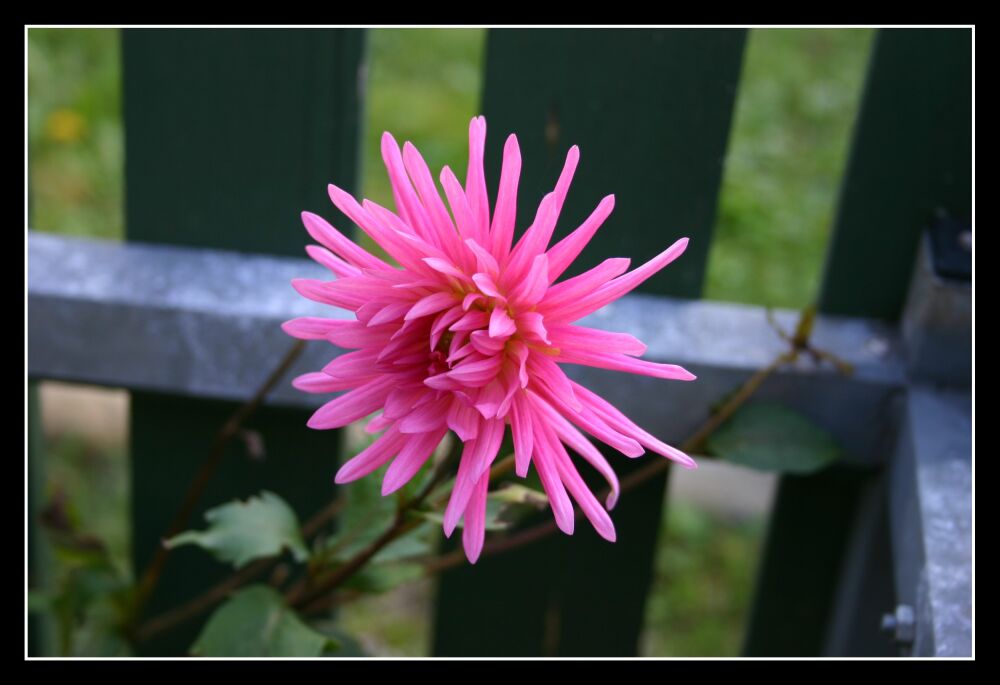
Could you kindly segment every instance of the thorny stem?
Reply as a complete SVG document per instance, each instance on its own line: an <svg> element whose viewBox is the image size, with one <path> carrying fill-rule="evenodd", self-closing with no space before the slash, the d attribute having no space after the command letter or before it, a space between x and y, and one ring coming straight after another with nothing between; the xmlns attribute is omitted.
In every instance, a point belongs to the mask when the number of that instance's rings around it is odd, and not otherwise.
<svg viewBox="0 0 1000 685"><path fill-rule="evenodd" d="M221 427L213 439L210 450L190 484L180 507L162 537L168 539L183 531L207 486L224 458L228 444L239 434L243 424L260 406L265 398L285 375L304 349L304 341L295 341L282 360L250 399L236 410ZM166 546L161 544L157 549L152 560L143 573L138 584L126 622L127 627L131 626L138 617L157 584L170 551Z"/></svg>

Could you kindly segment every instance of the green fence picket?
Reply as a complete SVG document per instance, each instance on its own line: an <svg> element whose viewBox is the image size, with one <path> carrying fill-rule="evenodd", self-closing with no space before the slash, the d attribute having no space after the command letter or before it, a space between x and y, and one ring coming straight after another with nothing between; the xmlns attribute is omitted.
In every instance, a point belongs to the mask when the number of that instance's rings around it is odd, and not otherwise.
<svg viewBox="0 0 1000 685"><path fill-rule="evenodd" d="M845 173L826 266L819 308L825 313L897 319L903 306L916 254L918 238L939 209L963 220L971 220L971 104L971 29L881 29L876 38L849 159Z"/></svg>
<svg viewBox="0 0 1000 685"><path fill-rule="evenodd" d="M297 217L303 208L333 216L325 187L333 178L349 189L356 183L360 100L359 79L365 33L359 30L130 30L123 30L124 89L126 144L126 223L129 240L302 256L307 237ZM133 563L138 572L148 564L196 469L209 450L212 438L236 404L134 392L131 404ZM266 487L292 502L304 518L330 499L339 436L305 429L308 411L264 408L247 425L262 435L267 455L262 463L248 459L245 448L236 441L191 522L200 528L202 511L223 501L255 494ZM147 607L146 616L174 607L230 571L194 551L181 549L168 560L162 580ZM183 654L195 635L201 621L194 621L143 646L144 655ZM260 369L262 382L272 369Z"/></svg>
<svg viewBox="0 0 1000 685"><path fill-rule="evenodd" d="M577 271L610 256L630 256L636 266L684 235L692 239L685 257L645 283L645 292L691 297L700 296L745 38L744 30L493 30L489 32L483 109L488 125L487 171L492 195L498 180L502 147L508 132L517 132L524 161L518 201L518 227L525 228L543 194L552 188L569 146L579 144L582 157L554 240L579 224L605 194L616 194L616 210L576 264ZM559 533L523 549L480 560L476 567L447 571L439 588L433 651L440 655L635 655L637 650L667 481L665 474L624 495L614 514L619 541L610 546L582 523L571 540ZM621 476L648 461L631 462L608 452ZM670 427L649 426L664 436Z"/></svg>

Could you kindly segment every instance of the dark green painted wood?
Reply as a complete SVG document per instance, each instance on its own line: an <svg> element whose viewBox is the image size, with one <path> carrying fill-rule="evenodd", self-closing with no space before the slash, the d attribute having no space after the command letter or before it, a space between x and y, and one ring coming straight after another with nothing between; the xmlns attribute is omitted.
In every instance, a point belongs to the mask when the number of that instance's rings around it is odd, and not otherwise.
<svg viewBox="0 0 1000 685"><path fill-rule="evenodd" d="M301 256L305 235L297 216L305 208L331 218L338 216L327 196L327 182L350 188L356 183L359 116L359 68L363 45L362 30L206 30L138 29L123 31L128 235L129 239ZM348 223L341 218L338 228L348 230Z"/></svg>
<svg viewBox="0 0 1000 685"><path fill-rule="evenodd" d="M308 240L298 214L306 208L337 220L325 190L331 180L353 190L357 177L359 89L364 36L361 30L142 30L123 30L126 149L126 222L128 239L301 256ZM132 398L131 437L133 512L133 561L138 574L147 563L218 428L234 408L234 404L134 393ZM202 501L204 508L268 488L289 500L306 517L331 497L338 442L336 433L311 431L304 426L309 412L264 408L250 422L264 437L268 456L262 464L248 460L239 444L235 445ZM186 549L172 555L145 614L152 615L185 600L225 571L196 550ZM199 624L192 623L143 647L143 654L182 654L194 637ZM271 369L261 369L262 383Z"/></svg>
<svg viewBox="0 0 1000 685"><path fill-rule="evenodd" d="M919 236L939 209L965 221L971 220L971 83L971 29L882 29L876 38L834 226L820 302L822 312L896 319L905 301Z"/></svg>
<svg viewBox="0 0 1000 685"><path fill-rule="evenodd" d="M484 112L489 128L487 156L491 198L495 198L504 141L511 131L517 134L523 157L518 203L518 228L522 230L531 222L541 197L553 188L570 145L578 144L582 155L554 241L574 229L606 194L615 194L615 211L568 274L579 272L610 256L629 256L635 266L659 253L677 238L691 236L687 254L644 284L644 291L687 297L700 297L716 209L718 192L745 39L744 30L623 30L492 30L488 35Z"/></svg>
<svg viewBox="0 0 1000 685"><path fill-rule="evenodd" d="M574 268L578 272L609 256L631 256L636 266L684 235L693 239L686 255L644 285L644 291L690 297L700 296L745 37L744 30L491 30L488 39L484 110L488 125L487 168L491 197L495 197L503 144L509 132L518 134L523 160L518 206L518 228L523 230L532 219L539 199L553 187L570 145L580 145L581 159L555 239L575 228L607 193L615 193L617 208ZM613 513L619 540L613 545L600 540L582 519L572 539L559 534L517 551L446 573L440 584L434 652L443 655L636 655L667 480L666 474L625 495ZM619 475L659 457L651 454L632 464L616 452L607 452ZM651 427L666 438L670 427Z"/></svg>
<svg viewBox="0 0 1000 685"><path fill-rule="evenodd" d="M780 481L772 511L764 553L758 573L757 587L744 645L744 656L818 656L822 652L849 535L854 526L858 502L863 489L873 478L871 470L834 466L815 474L804 476L784 476Z"/></svg>

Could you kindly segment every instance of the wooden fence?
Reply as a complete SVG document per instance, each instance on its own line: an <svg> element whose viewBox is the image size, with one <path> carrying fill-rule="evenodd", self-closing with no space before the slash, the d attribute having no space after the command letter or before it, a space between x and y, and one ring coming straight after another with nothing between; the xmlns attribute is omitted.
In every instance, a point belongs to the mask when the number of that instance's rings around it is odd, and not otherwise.
<svg viewBox="0 0 1000 685"><path fill-rule="evenodd" d="M133 562L140 569L149 561L211 436L287 344L275 324L295 314L287 277L301 271L304 234L289 222L303 208L335 215L325 195L328 181L355 190L364 95L365 31L357 29L229 30L123 30L127 244L103 245L31 234L29 242L29 372L32 379L55 378L125 387L131 391L131 475ZM971 515L970 344L951 336L947 353L955 371L936 378L914 359L920 344L937 345L937 321L907 299L923 268L922 238L936 221L971 222L971 30L883 29L876 37L827 257L816 336L857 367L850 379L819 369L782 372L763 391L805 411L847 445L855 459L807 476L782 476L773 507L745 644L747 655L888 654L968 654L971 650ZM618 195L614 229L600 232L580 260L588 265L613 254L649 259L666 244L660 226L682 227L693 240L685 258L648 281L616 311L616 330L636 330L654 317L679 317L678 332L649 339L650 352L684 364L699 374L698 392L670 395L636 377L593 381L657 435L676 441L703 417L711 402L769 359L771 336L762 309L700 301L746 35L745 29L554 30L491 30L488 35L482 108L491 128L486 170L495 188L504 133L516 130L526 159L520 193L539 198L552 181L568 145L578 143L592 162L580 168L561 225L575 226L609 187ZM669 473L627 493L614 513L620 541L611 549L594 535L559 536L443 574L437 594L432 653L440 655L636 655ZM204 497L205 506L271 488L307 515L329 500L336 462L331 434L304 430L310 400L282 391L251 422L265 437L269 456L263 464L229 459ZM174 606L226 571L203 555L177 551L146 610L152 614ZM182 653L200 626L196 622L146 645L146 655ZM960 472L942 506L941 480L932 475L944 463ZM968 299L968 286L929 277L936 287ZM960 533L946 541L934 524L943 520ZM198 297L178 295L193 282L205 286ZM79 255L72 265L56 258L68 249ZM89 265L106 277L87 278ZM217 250L255 254L243 259Z"/></svg>

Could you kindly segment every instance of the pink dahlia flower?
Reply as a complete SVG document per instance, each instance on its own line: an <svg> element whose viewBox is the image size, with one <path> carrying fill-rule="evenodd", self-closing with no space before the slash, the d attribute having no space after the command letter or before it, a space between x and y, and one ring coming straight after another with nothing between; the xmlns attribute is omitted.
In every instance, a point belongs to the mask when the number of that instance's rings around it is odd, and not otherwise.
<svg viewBox="0 0 1000 685"><path fill-rule="evenodd" d="M632 335L579 326L573 323L624 295L678 257L689 242L683 237L653 259L628 273L629 258L612 258L575 277L558 281L613 209L613 195L606 196L588 218L565 239L548 246L579 159L579 148L572 146L554 190L542 199L532 223L514 245L516 198L522 157L514 134L506 140L497 200L491 211L483 169L486 122L482 116L471 120L468 173L464 187L447 166L439 176L451 211L442 201L425 161L408 141L401 151L390 133L382 137L382 153L392 185L397 213L365 199L361 204L341 188L329 185L331 201L399 264L393 265L357 246L322 218L306 211L301 216L310 235L324 247L307 246L307 253L337 277L331 281L296 279L292 286L308 299L353 311L357 319L298 318L284 323L285 332L300 339L322 339L352 351L336 358L319 372L304 374L293 382L300 391L320 393L347 391L319 408L307 423L312 429L335 429L379 411L367 430L382 433L369 447L345 463L336 474L336 483L353 482L390 461L381 489L385 496L411 480L451 428L464 443L454 488L444 514L443 530L449 537L463 518L463 543L469 561L475 563L483 546L489 472L508 424L512 431L516 473L523 478L535 466L559 527L569 535L574 529L573 497L600 536L615 541L614 523L580 476L567 447L600 472L611 486L606 509L613 508L620 488L612 468L581 430L634 458L649 449L693 469L692 459L640 428L604 399L568 378L560 365L578 364L676 380L695 379L682 367L640 360L647 347Z"/></svg>

